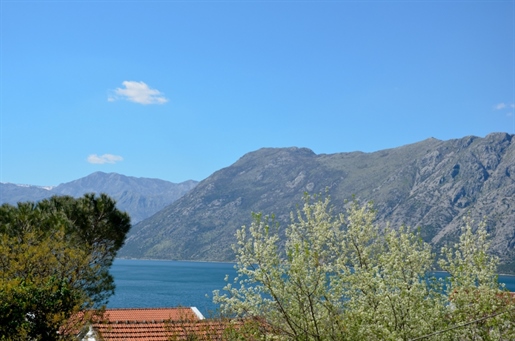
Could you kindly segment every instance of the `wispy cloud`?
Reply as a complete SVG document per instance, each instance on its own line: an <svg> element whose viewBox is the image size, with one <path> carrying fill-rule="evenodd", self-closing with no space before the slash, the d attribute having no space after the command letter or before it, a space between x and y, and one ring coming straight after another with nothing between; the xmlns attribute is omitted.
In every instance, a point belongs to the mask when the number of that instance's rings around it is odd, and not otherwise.
<svg viewBox="0 0 515 341"><path fill-rule="evenodd" d="M104 154L100 156L96 154L92 154L88 156L87 161L92 164L107 164L105 163L113 164L120 161L123 161L123 157L116 155L108 154Z"/></svg>
<svg viewBox="0 0 515 341"><path fill-rule="evenodd" d="M152 104L163 104L169 101L159 90L150 88L147 84L141 81L140 82L134 81L122 81L123 88L118 88L113 91L113 93L108 96L108 101L112 102L118 100L126 100L137 103L145 105Z"/></svg>
<svg viewBox="0 0 515 341"><path fill-rule="evenodd" d="M493 109L498 110L502 110L508 108L514 109L515 108L515 104L514 103L510 104L507 104L503 102L501 103L499 103L493 106Z"/></svg>

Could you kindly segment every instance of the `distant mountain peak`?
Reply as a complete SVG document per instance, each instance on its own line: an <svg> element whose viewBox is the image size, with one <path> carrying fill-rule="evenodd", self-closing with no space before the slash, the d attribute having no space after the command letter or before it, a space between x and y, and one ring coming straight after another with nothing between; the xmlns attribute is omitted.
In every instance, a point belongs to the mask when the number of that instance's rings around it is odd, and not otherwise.
<svg viewBox="0 0 515 341"><path fill-rule="evenodd" d="M424 239L434 244L436 248L456 240L463 216L468 215L479 221L485 217L492 236L492 251L502 258L506 271L515 272L515 146L512 135L505 133L492 133L483 138L472 136L443 141L433 138L395 148L368 153L359 152L324 154L318 155L306 148L264 148L245 154L233 164L214 173L186 195L158 213L134 226L120 255L125 257L194 260L235 260L231 245L235 242L234 235L238 228L251 222L251 212L275 214L276 220L284 226L306 192L314 194L328 192L337 212L354 196L361 201L373 201L378 212L378 221L382 226L391 221L392 226L408 225L420 228Z"/></svg>
<svg viewBox="0 0 515 341"><path fill-rule="evenodd" d="M49 191L56 187L54 186L41 186L25 184L19 184L7 182L0 182L0 184L7 185L15 186L23 188L37 188L47 190Z"/></svg>
<svg viewBox="0 0 515 341"><path fill-rule="evenodd" d="M176 184L164 180L156 179L130 177L116 173L106 173L98 171L85 177L55 186L43 186L0 184L1 190L0 203L6 203L15 204L21 201L37 201L55 195L67 195L78 197L86 193L105 193L116 199L118 208L129 213L134 224L148 217L176 200L196 186L197 182L191 180Z"/></svg>

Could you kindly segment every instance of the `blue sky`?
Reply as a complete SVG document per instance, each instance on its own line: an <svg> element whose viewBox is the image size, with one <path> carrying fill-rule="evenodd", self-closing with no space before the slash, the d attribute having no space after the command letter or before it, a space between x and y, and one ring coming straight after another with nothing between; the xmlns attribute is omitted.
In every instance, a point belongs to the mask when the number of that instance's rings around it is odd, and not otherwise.
<svg viewBox="0 0 515 341"><path fill-rule="evenodd" d="M318 153L362 151L368 152L400 146L433 137L444 140L471 135L484 136L492 132L515 132L515 1L9 1L1 0L0 93L0 181L36 185L53 185L74 180L96 171L115 172L131 176L157 178L178 182L189 179L202 180L217 170L230 165L246 153L265 147L307 147Z"/></svg>

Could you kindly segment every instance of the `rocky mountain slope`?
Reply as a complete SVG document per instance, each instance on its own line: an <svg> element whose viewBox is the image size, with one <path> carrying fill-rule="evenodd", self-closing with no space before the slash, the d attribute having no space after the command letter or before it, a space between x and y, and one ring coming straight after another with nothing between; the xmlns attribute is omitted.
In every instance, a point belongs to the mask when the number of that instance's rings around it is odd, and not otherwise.
<svg viewBox="0 0 515 341"><path fill-rule="evenodd" d="M346 200L354 196L362 201L373 200L378 211L378 221L383 225L390 221L393 227L403 224L420 227L424 239L438 247L455 239L463 217L469 215L476 219L486 218L492 238L492 251L500 256L505 264L503 270L515 271L515 145L512 134L497 133L481 138L472 136L446 141L431 138L414 144L372 153L359 152L317 155L306 148L265 148L245 155L232 165L216 172L174 203L133 227L119 256L139 258L233 261L231 245L234 241L234 233L242 225L251 223L251 212L274 213L279 221L285 223L289 220L289 212L302 202L303 194L329 192L336 209L342 208Z"/></svg>
<svg viewBox="0 0 515 341"><path fill-rule="evenodd" d="M180 183L174 183L158 179L129 177L115 173L96 172L83 178L53 187L22 186L12 184L0 183L0 203L6 203L15 204L20 201L37 201L55 195L67 195L78 197L86 193L106 193L117 201L118 208L129 213L133 224L152 215L173 202L196 186L197 181L190 180Z"/></svg>

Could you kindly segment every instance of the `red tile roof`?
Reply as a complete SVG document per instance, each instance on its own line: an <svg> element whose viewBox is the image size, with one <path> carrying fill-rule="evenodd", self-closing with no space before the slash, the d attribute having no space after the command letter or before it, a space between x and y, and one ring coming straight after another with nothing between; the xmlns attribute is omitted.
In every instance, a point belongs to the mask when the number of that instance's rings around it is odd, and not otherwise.
<svg viewBox="0 0 515 341"><path fill-rule="evenodd" d="M93 323L81 330L83 340L99 339L105 341L182 341L193 340L204 341L225 340L230 333L237 331L245 340L256 340L256 328L264 331L269 330L265 321L258 319L237 320L225 319L212 319L206 320L196 308L186 308L118 309L108 309L102 314L93 318Z"/></svg>
<svg viewBox="0 0 515 341"><path fill-rule="evenodd" d="M200 312L196 308L192 307L193 308L144 308L140 309L136 308L126 309L107 309L104 314L104 319L110 322L127 322L125 321L133 322L158 321L171 320L175 321L190 320L199 320L204 318Z"/></svg>
<svg viewBox="0 0 515 341"><path fill-rule="evenodd" d="M126 324L118 323L114 323L94 324L94 329L100 333L102 340L109 341L152 341L166 341L170 340L170 334L167 329L165 321L156 323L150 322L135 322Z"/></svg>
<svg viewBox="0 0 515 341"><path fill-rule="evenodd" d="M200 312L195 308L151 308L146 309L107 309L103 315L103 320L98 322L93 322L93 327L101 336L104 341L168 341L174 335L171 325L172 322L183 322L188 323L202 320L204 318Z"/></svg>
<svg viewBox="0 0 515 341"><path fill-rule="evenodd" d="M99 325L95 325L95 329L100 332L104 341L167 341L174 340L178 341L195 339L198 340L219 340L223 339L224 332L229 328L229 322L224 322L204 320L184 321L152 322L118 323L112 323ZM239 328L237 323L234 328Z"/></svg>

